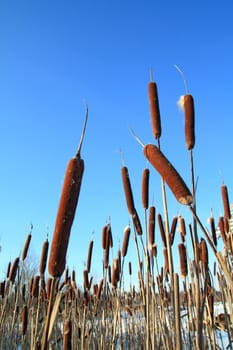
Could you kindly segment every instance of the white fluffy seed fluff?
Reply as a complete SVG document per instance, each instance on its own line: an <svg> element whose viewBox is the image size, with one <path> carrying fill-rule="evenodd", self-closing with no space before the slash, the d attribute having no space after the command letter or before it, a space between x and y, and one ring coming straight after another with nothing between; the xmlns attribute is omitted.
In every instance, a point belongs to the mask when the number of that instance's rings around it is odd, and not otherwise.
<svg viewBox="0 0 233 350"><path fill-rule="evenodd" d="M184 95L180 96L179 101L178 99L177 104L180 110L184 111Z"/></svg>

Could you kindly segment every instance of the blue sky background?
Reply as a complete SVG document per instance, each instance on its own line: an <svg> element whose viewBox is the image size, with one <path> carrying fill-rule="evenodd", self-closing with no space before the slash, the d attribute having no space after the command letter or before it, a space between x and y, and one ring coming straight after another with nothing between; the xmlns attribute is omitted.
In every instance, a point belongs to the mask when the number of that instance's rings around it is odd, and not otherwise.
<svg viewBox="0 0 233 350"><path fill-rule="evenodd" d="M233 46L232 1L213 2L161 1L43 1L4 1L0 2L0 172L0 242L2 249L0 256L0 276L4 276L8 262L16 257L22 249L27 234L33 224L31 252L39 258L42 244L47 234L51 242L58 203L65 170L69 158L74 155L78 145L85 114L84 100L89 104L89 118L82 153L86 165L80 197L69 245L67 263L70 268L83 269L90 239L94 239L94 246L92 272L97 281L101 276L101 229L110 216L114 242L113 256L117 255L117 250L122 241L124 227L129 221L121 180L122 157L118 150L123 151L125 163L129 170L137 208L143 221L143 211L141 205L141 177L144 167L148 166L140 146L132 137L129 131L129 125L146 144L154 141L151 132L147 88L151 67L158 86L162 126L161 148L190 186L189 155L185 147L183 113L177 108L177 99L185 93L183 81L173 65L179 65L185 73L189 88L195 99L196 123L196 145L194 151L195 173L198 177L197 210L205 226L212 207L217 221L222 212L220 187L223 179L228 186L229 196L232 200L232 166L231 151L233 104ZM163 211L159 176L151 169L150 205L153 199L158 213ZM176 202L168 188L169 218L179 213L187 217L187 224L192 220L187 209ZM128 259L134 261L136 255L132 239ZM162 259L162 246L158 230L156 234L160 255ZM178 236L173 248L176 255L179 240Z"/></svg>

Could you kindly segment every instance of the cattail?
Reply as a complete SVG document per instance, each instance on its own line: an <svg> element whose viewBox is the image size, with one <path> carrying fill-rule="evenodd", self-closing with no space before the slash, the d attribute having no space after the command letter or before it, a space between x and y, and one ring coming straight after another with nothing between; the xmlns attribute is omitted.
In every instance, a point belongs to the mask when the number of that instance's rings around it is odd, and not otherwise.
<svg viewBox="0 0 233 350"><path fill-rule="evenodd" d="M71 281L74 282L76 281L76 274L74 269L73 268L71 275Z"/></svg>
<svg viewBox="0 0 233 350"><path fill-rule="evenodd" d="M88 273L90 272L91 264L92 253L93 247L93 240L91 240L89 244L88 252L87 263L86 270L87 268Z"/></svg>
<svg viewBox="0 0 233 350"><path fill-rule="evenodd" d="M144 209L148 209L149 187L149 175L150 173L148 168L145 168L143 172L142 181L142 205Z"/></svg>
<svg viewBox="0 0 233 350"><path fill-rule="evenodd" d="M122 257L124 258L126 256L128 248L129 243L130 233L131 231L130 226L126 226L124 230L124 237L122 247Z"/></svg>
<svg viewBox="0 0 233 350"><path fill-rule="evenodd" d="M0 295L2 298L3 299L4 299L5 293L5 289L6 281L4 280L5 281L1 281L0 284Z"/></svg>
<svg viewBox="0 0 233 350"><path fill-rule="evenodd" d="M102 290L104 281L104 279L102 278L99 283L98 290L96 296L97 300L99 300L101 295Z"/></svg>
<svg viewBox="0 0 233 350"><path fill-rule="evenodd" d="M166 239L164 227L162 218L161 214L159 214L157 215L158 223L159 227L162 240L163 242L165 248L167 244L166 242Z"/></svg>
<svg viewBox="0 0 233 350"><path fill-rule="evenodd" d="M209 220L210 227L211 231L212 239L215 245L216 247L217 245L217 238L216 233L215 222L214 217L210 217Z"/></svg>
<svg viewBox="0 0 233 350"><path fill-rule="evenodd" d="M110 223L107 225L107 240L109 247L113 248L111 247L113 247L113 242L112 231Z"/></svg>
<svg viewBox="0 0 233 350"><path fill-rule="evenodd" d="M111 283L112 276L111 271L111 267L109 264L107 268L108 268L108 282Z"/></svg>
<svg viewBox="0 0 233 350"><path fill-rule="evenodd" d="M208 269L208 265L209 261L208 256L208 250L206 242L202 237L201 240L199 244L200 257L200 261L201 261L204 267L205 271L209 270Z"/></svg>
<svg viewBox="0 0 233 350"><path fill-rule="evenodd" d="M84 285L84 289L87 290L89 289L89 285L88 272L89 271L85 270L83 271Z"/></svg>
<svg viewBox="0 0 233 350"><path fill-rule="evenodd" d="M222 237L224 244L227 245L227 239L225 231L224 218L225 217L220 216L219 219L218 225L220 233Z"/></svg>
<svg viewBox="0 0 233 350"><path fill-rule="evenodd" d="M231 217L230 208L228 193L228 191L227 186L223 184L221 187L222 200L224 209L224 218L228 219L228 221Z"/></svg>
<svg viewBox="0 0 233 350"><path fill-rule="evenodd" d="M46 239L43 244L42 247L41 255L40 260L40 268L39 266L40 275L43 276L45 272L47 262L48 252L49 244L48 239Z"/></svg>
<svg viewBox="0 0 233 350"><path fill-rule="evenodd" d="M26 258L28 251L32 235L30 234L28 234L26 239L22 253L22 257L21 258L23 262Z"/></svg>
<svg viewBox="0 0 233 350"><path fill-rule="evenodd" d="M50 296L52 283L52 278L49 277L47 280L47 289L46 287L47 291L47 297L49 300Z"/></svg>
<svg viewBox="0 0 233 350"><path fill-rule="evenodd" d="M151 253L152 257L157 257L157 245L154 243L151 248Z"/></svg>
<svg viewBox="0 0 233 350"><path fill-rule="evenodd" d="M64 323L63 338L63 350L71 350L72 348L72 323L70 319L66 319Z"/></svg>
<svg viewBox="0 0 233 350"><path fill-rule="evenodd" d="M9 276L11 268L11 262L9 262L8 265L6 274L6 278L9 278Z"/></svg>
<svg viewBox="0 0 233 350"><path fill-rule="evenodd" d="M15 258L15 259L12 265L9 276L9 280L13 283L15 282L16 275L18 270L19 264L19 257Z"/></svg>
<svg viewBox="0 0 233 350"><path fill-rule="evenodd" d="M129 214L133 215L135 211L134 201L133 196L131 185L129 177L128 168L125 166L124 165L121 169L123 185L124 189L125 197L127 206L129 213Z"/></svg>
<svg viewBox="0 0 233 350"><path fill-rule="evenodd" d="M104 225L102 229L102 249L106 249L107 235L107 225Z"/></svg>
<svg viewBox="0 0 233 350"><path fill-rule="evenodd" d="M21 316L22 318L22 336L25 336L27 328L28 320L28 309L27 305L23 305L22 310Z"/></svg>
<svg viewBox="0 0 233 350"><path fill-rule="evenodd" d="M60 277L64 271L66 262L66 256L70 234L71 229L75 214L81 187L82 178L84 170L84 162L80 155L87 120L88 110L86 112L86 116L82 134L79 146L76 154L68 163L65 176L62 190L57 214L52 242L51 247L48 269L51 276L56 277Z"/></svg>
<svg viewBox="0 0 233 350"><path fill-rule="evenodd" d="M187 259L186 248L184 244L185 243L182 243L178 244L179 255L180 259L180 267L181 275L182 277L186 277L188 272L187 263Z"/></svg>
<svg viewBox="0 0 233 350"><path fill-rule="evenodd" d="M157 146L149 144L144 147L144 154L147 159L152 165L160 174L163 179L167 184L175 196L178 201L179 202L184 205L190 205L193 201L191 193L184 181L176 170L173 166L163 154Z"/></svg>
<svg viewBox="0 0 233 350"><path fill-rule="evenodd" d="M186 234L186 230L185 221L183 217L181 216L179 216L179 229L182 241L183 242L185 242Z"/></svg>
<svg viewBox="0 0 233 350"><path fill-rule="evenodd" d="M149 229L148 234L149 232L149 243L151 247L153 246L155 238L155 208L154 206L150 206L149 211Z"/></svg>
<svg viewBox="0 0 233 350"><path fill-rule="evenodd" d="M170 239L170 245L172 246L174 241L177 224L178 218L176 215L173 219L172 223L169 237Z"/></svg>
<svg viewBox="0 0 233 350"><path fill-rule="evenodd" d="M155 82L151 81L148 85L149 102L150 106L150 112L151 120L152 132L155 139L156 139L160 138L161 134L161 127L160 112L158 96L157 86Z"/></svg>
<svg viewBox="0 0 233 350"><path fill-rule="evenodd" d="M129 275L131 276L132 274L132 265L130 261L128 264Z"/></svg>
<svg viewBox="0 0 233 350"><path fill-rule="evenodd" d="M112 286L116 288L117 286L117 284L120 278L120 272L119 263L118 259L114 259L113 261L112 270L112 276L111 283L112 281Z"/></svg>
<svg viewBox="0 0 233 350"><path fill-rule="evenodd" d="M140 219L136 210L136 208L132 216L133 223L136 231L138 235L142 235L143 233L141 224Z"/></svg>
<svg viewBox="0 0 233 350"><path fill-rule="evenodd" d="M185 134L186 146L188 150L190 150L194 148L195 142L195 121L194 104L194 100L192 95L190 94L186 94L184 97L184 103L185 123Z"/></svg>
<svg viewBox="0 0 233 350"><path fill-rule="evenodd" d="M39 286L40 276L34 276L33 280L32 291L32 296L36 298L38 297L39 293Z"/></svg>
<svg viewBox="0 0 233 350"><path fill-rule="evenodd" d="M168 255L167 248L165 247L163 248L164 260L164 275L166 279L167 274L169 271Z"/></svg>

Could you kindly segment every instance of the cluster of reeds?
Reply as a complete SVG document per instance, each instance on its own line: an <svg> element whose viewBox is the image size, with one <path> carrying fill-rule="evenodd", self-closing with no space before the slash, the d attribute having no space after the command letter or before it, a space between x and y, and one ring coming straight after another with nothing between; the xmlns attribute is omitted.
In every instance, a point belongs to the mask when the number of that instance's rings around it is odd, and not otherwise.
<svg viewBox="0 0 233 350"><path fill-rule="evenodd" d="M187 150L190 154L191 174L189 187L175 167L161 150L160 140L162 133L157 85L151 78L148 87L152 132L155 143L145 145L135 136L142 144L145 157L152 166L142 170L142 207L145 216L141 218L136 207L127 166L123 165L121 169L123 190L125 195L126 205L131 220L122 231L122 242L114 256L114 236L110 220L102 226L102 253L99 258L103 273L98 281L94 280L92 274L92 255L95 248L93 239L89 243L85 267L82 272L83 282L81 286L77 283L75 270L70 271L66 264L66 256L70 234L77 206L84 167L80 154L87 119L76 156L69 161L62 190L51 247L47 238L42 245L40 264L37 273L27 280L24 273L33 232L28 233L21 255L8 265L6 276L0 283L0 349L136 349L217 349L232 348L233 300L233 230L231 224L231 214L226 184L221 185L221 195L224 213L216 224L213 214L209 219L209 227L205 227L199 218L196 202L193 151L195 144L195 131L194 98L187 92L182 99L184 108L185 124L185 141ZM149 196L151 183L150 178L153 171L160 173L163 204L163 213L159 212L157 203L151 203ZM172 192L179 203L189 208L190 218L183 217L182 211L171 220L167 200L167 188ZM135 258L128 255L128 249L131 239L134 244L137 264L132 264ZM138 281L132 280L132 269L137 273ZM130 282L129 288L124 288L127 278ZM124 263L128 261L128 270ZM223 309L217 310L218 305Z"/></svg>

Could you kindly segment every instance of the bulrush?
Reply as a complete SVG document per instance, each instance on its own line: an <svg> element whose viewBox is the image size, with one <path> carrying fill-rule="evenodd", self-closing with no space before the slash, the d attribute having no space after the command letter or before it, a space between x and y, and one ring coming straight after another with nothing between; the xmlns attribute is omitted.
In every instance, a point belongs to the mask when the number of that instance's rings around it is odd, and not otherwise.
<svg viewBox="0 0 233 350"><path fill-rule="evenodd" d="M49 274L54 277L60 277L64 271L66 263L66 256L70 234L71 229L75 214L81 187L82 178L84 170L84 162L80 155L83 140L86 126L88 113L88 108L86 111L86 116L82 134L79 146L75 157L71 158L67 166L57 214L51 247L48 266Z"/></svg>
<svg viewBox="0 0 233 350"><path fill-rule="evenodd" d="M66 319L64 323L63 338L63 350L71 350L72 348L72 323L70 319Z"/></svg>
<svg viewBox="0 0 233 350"><path fill-rule="evenodd" d="M32 235L30 234L32 233L29 233L26 238L26 239L22 253L21 259L22 259L23 262L26 258L28 251Z"/></svg>
<svg viewBox="0 0 233 350"><path fill-rule="evenodd" d="M152 132L155 139L156 139L160 138L161 134L161 125L160 112L159 103L157 86L155 82L154 81L150 81L148 85L148 92L149 98L150 112L151 122Z"/></svg>
<svg viewBox="0 0 233 350"><path fill-rule="evenodd" d="M11 267L11 269L9 275L9 279L13 284L15 281L16 276L18 269L19 265L19 261L20 261L19 257L16 257Z"/></svg>
<svg viewBox="0 0 233 350"><path fill-rule="evenodd" d="M180 243L178 246L180 261L180 267L181 275L182 277L186 277L188 272L187 263L187 259L186 248L184 244L185 243Z"/></svg>
<svg viewBox="0 0 233 350"><path fill-rule="evenodd" d="M211 231L212 239L213 241L215 246L217 246L217 237L216 232L215 221L213 216L212 215L209 219L209 222Z"/></svg>
<svg viewBox="0 0 233 350"><path fill-rule="evenodd" d="M23 305L22 310L21 316L22 320L22 336L25 336L27 328L28 322L28 309L27 305Z"/></svg>
<svg viewBox="0 0 233 350"><path fill-rule="evenodd" d="M172 246L174 241L177 224L178 218L176 215L173 219L170 232L169 236L170 240L170 245Z"/></svg>
<svg viewBox="0 0 233 350"><path fill-rule="evenodd" d="M224 218L229 220L231 218L230 207L229 201L228 192L227 186L223 184L221 187L222 200L223 204L224 212Z"/></svg>
<svg viewBox="0 0 233 350"><path fill-rule="evenodd" d="M165 231L162 218L161 214L160 213L157 215L158 223L159 227L161 236L163 243L163 244L165 248L167 244L166 241Z"/></svg>
<svg viewBox="0 0 233 350"><path fill-rule="evenodd" d="M146 168L143 170L142 181L142 205L144 209L148 209L149 195L149 175L150 173L148 168Z"/></svg>
<svg viewBox="0 0 233 350"><path fill-rule="evenodd" d="M149 211L149 232L148 230L149 236L149 244L152 249L153 243L154 245L155 235L155 213L156 211L154 206L150 206Z"/></svg>
<svg viewBox="0 0 233 350"><path fill-rule="evenodd" d="M136 210L135 208L134 214L133 212L132 218L135 229L137 233L137 234L141 236L143 233L142 227L141 224L140 219Z"/></svg>
<svg viewBox="0 0 233 350"><path fill-rule="evenodd" d="M133 195L130 180L129 176L128 169L126 166L122 166L121 170L123 186L125 195L126 203L128 210L130 215L133 215L135 211L135 209Z"/></svg>
<svg viewBox="0 0 233 350"><path fill-rule="evenodd" d="M131 231L130 226L127 225L124 230L124 236L122 246L122 254L121 252L123 259L126 256L128 248L129 243L130 233Z"/></svg>
<svg viewBox="0 0 233 350"><path fill-rule="evenodd" d="M87 263L86 268L89 274L90 271L91 265L92 252L93 248L93 240L91 240L89 244L88 252Z"/></svg>
<svg viewBox="0 0 233 350"><path fill-rule="evenodd" d="M182 241L183 242L185 242L186 236L186 230L185 221L183 217L181 216L179 216L179 229Z"/></svg>
<svg viewBox="0 0 233 350"><path fill-rule="evenodd" d="M208 250L206 242L202 237L201 240L199 244L199 254L200 260L202 263L205 271L209 270L208 269L209 260L208 255Z"/></svg>
<svg viewBox="0 0 233 350"><path fill-rule="evenodd" d="M43 277L45 272L47 262L48 252L49 244L48 239L46 239L43 244L42 247L41 255L40 260L40 265L39 269L41 277Z"/></svg>
<svg viewBox="0 0 233 350"><path fill-rule="evenodd" d="M184 181L180 175L174 167L160 150L159 148L152 144L148 144L143 148L144 154L147 159L151 164L159 173L163 179L167 184L174 195L179 202L184 205L189 205L193 203L193 198L191 193Z"/></svg>

